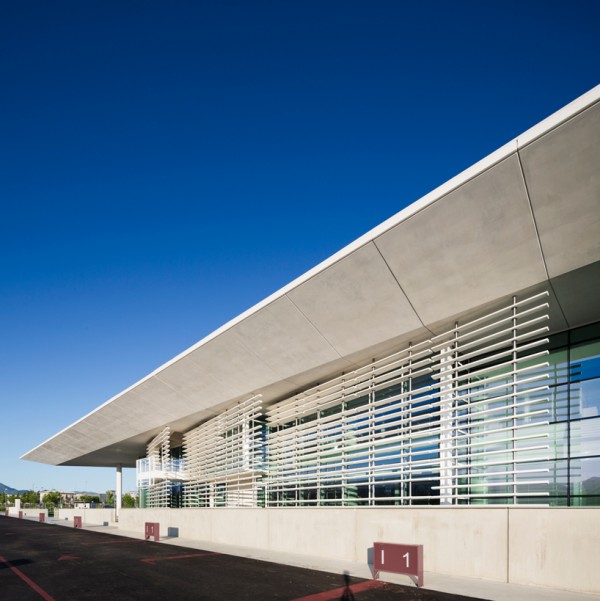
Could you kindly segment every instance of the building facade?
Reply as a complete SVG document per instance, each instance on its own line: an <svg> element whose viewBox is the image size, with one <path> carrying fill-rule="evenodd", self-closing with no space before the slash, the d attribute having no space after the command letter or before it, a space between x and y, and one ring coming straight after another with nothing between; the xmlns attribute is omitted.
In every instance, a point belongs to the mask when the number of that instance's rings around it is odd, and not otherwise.
<svg viewBox="0 0 600 601"><path fill-rule="evenodd" d="M600 546L600 148L600 85L410 206L23 456L24 459L59 465L116 466L118 505L121 467L137 467L140 509L117 511L120 525L133 530L145 519L184 529L189 537L216 544L234 544L275 555L285 552L363 563L374 540L425 544L427 570L600 593L600 576L595 568Z"/></svg>
<svg viewBox="0 0 600 601"><path fill-rule="evenodd" d="M600 506L600 322L549 335L547 291L527 298L514 300L503 308L460 325L445 333L409 346L265 408L260 396L252 397L182 435L166 428L148 446L148 456L136 462L142 502L144 507L249 507L498 504L546 504L552 506Z"/></svg>

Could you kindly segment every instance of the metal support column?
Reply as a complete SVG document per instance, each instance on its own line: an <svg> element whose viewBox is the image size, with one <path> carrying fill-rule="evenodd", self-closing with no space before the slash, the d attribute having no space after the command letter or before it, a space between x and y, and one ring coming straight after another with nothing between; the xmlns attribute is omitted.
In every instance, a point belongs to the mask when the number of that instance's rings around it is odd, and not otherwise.
<svg viewBox="0 0 600 601"><path fill-rule="evenodd" d="M115 505L115 520L118 521L122 503L122 465L118 464L116 468L116 482Z"/></svg>

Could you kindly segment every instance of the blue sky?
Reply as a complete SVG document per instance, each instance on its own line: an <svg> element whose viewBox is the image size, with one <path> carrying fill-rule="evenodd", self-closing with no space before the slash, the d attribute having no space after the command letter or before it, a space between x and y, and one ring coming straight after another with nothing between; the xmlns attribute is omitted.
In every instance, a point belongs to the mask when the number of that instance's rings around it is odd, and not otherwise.
<svg viewBox="0 0 600 601"><path fill-rule="evenodd" d="M0 2L0 481L13 487L103 490L115 487L113 470L43 466L17 458L393 214L599 83L600 39L597 34L600 6L598 2L402 2L398 1L182 2L24 2ZM134 472L126 470L124 487L134 489Z"/></svg>

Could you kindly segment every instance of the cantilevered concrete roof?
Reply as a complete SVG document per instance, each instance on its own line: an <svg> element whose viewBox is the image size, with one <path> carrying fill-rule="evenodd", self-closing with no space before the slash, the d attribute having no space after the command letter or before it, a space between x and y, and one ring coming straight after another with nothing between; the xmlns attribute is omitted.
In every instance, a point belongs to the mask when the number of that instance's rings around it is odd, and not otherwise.
<svg viewBox="0 0 600 601"><path fill-rule="evenodd" d="M559 330L599 319L600 277L600 86L597 87L388 220L313 269L219 329L81 419L24 455L23 459L58 465L132 466L145 451L145 443L167 424L175 431L186 430L252 393L262 393L267 404L386 353L398 344L418 340L447 327L456 316L493 306L520 291L548 288L551 294L552 329Z"/></svg>

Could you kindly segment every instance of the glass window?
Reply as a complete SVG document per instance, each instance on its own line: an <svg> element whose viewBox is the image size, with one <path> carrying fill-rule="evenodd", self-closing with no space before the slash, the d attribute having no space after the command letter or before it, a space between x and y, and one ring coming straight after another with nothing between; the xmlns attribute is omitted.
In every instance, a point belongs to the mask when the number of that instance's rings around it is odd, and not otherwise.
<svg viewBox="0 0 600 601"><path fill-rule="evenodd" d="M402 504L399 498L401 495L401 485L397 482L386 482L380 484L376 483L374 487L374 493L376 498L375 503L377 505L393 505Z"/></svg>
<svg viewBox="0 0 600 601"><path fill-rule="evenodd" d="M584 344L573 346L571 350L571 382L575 382L600 377L600 339Z"/></svg>
<svg viewBox="0 0 600 601"><path fill-rule="evenodd" d="M548 349L551 351L564 347L566 348L569 343L569 332L565 331L555 334L554 334L549 337L549 342Z"/></svg>
<svg viewBox="0 0 600 601"><path fill-rule="evenodd" d="M328 417L328 416L336 414L342 411L342 404L338 404L327 408L320 411L320 417Z"/></svg>
<svg viewBox="0 0 600 601"><path fill-rule="evenodd" d="M595 339L600 339L600 322L582 327L571 331L570 334L571 344L577 344L588 340Z"/></svg>
<svg viewBox="0 0 600 601"><path fill-rule="evenodd" d="M594 457L592 458L583 458L571 460L570 465L570 491L572 495L579 496L588 495L600 497L600 457Z"/></svg>
<svg viewBox="0 0 600 601"><path fill-rule="evenodd" d="M542 496L544 497L519 497L516 502L520 505L539 505L562 506L568 506L568 499L566 496L558 497Z"/></svg>
<svg viewBox="0 0 600 601"><path fill-rule="evenodd" d="M575 496L571 498L571 506L580 507L585 507L600 506L600 496L585 496L581 497Z"/></svg>
<svg viewBox="0 0 600 601"><path fill-rule="evenodd" d="M552 386L567 383L568 379L568 352L566 348L561 349L552 350L547 357L541 359L537 358L519 363L518 369L521 370L527 367L537 365L541 362L548 362L549 366L542 366L535 369L528 370L519 375L519 379L525 379L546 373L548 377L524 385L531 388L543 385L548 385Z"/></svg>
<svg viewBox="0 0 600 601"><path fill-rule="evenodd" d="M403 382L391 385L384 388L379 388L375 393L375 400L377 401L392 397L397 396L401 394L405 391L405 386Z"/></svg>
<svg viewBox="0 0 600 601"><path fill-rule="evenodd" d="M600 418L572 421L571 424L571 457L585 456L600 455Z"/></svg>
<svg viewBox="0 0 600 601"><path fill-rule="evenodd" d="M439 479L425 479L427 475L421 475L422 480L413 480L410 485L410 489L412 497L435 497L433 498L425 498L421 499L413 498L411 502L413 505L430 504L439 504L439 486L440 484Z"/></svg>
<svg viewBox="0 0 600 601"><path fill-rule="evenodd" d="M363 481L358 481L358 483L348 482L344 489L344 504L347 506L364 505L368 505L369 489L369 485L364 483Z"/></svg>
<svg viewBox="0 0 600 601"><path fill-rule="evenodd" d="M369 396L363 396L356 399L346 401L345 406L345 410L351 410L357 408L362 407L368 404L369 400Z"/></svg>
<svg viewBox="0 0 600 601"><path fill-rule="evenodd" d="M515 441L515 446L518 451L517 459L554 458L566 458L568 453L568 439L567 422L562 423L534 426L518 430L516 436L520 439Z"/></svg>
<svg viewBox="0 0 600 601"><path fill-rule="evenodd" d="M546 421L555 422L568 420L569 416L568 408L569 394L569 387L565 384L544 390L540 390L520 398L519 405L516 409L517 416L521 423L526 423Z"/></svg>
<svg viewBox="0 0 600 601"><path fill-rule="evenodd" d="M517 474L514 475L517 482L517 492L535 496L547 495L550 497L566 497L568 493L568 460L560 460L558 461L546 461L526 463L520 464L517 468Z"/></svg>
<svg viewBox="0 0 600 601"><path fill-rule="evenodd" d="M594 379L576 382L571 385L571 418L574 419L600 416L600 378L594 378Z"/></svg>

